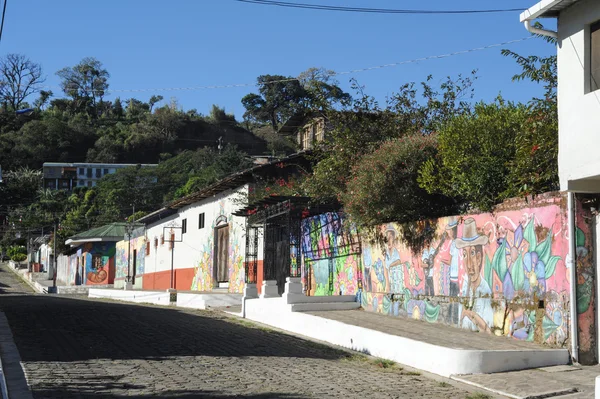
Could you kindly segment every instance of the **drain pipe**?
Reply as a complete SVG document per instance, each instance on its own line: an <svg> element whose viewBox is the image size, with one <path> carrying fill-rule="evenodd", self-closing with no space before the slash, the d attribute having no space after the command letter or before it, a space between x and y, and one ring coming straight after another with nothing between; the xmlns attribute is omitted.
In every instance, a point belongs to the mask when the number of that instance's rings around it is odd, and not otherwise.
<svg viewBox="0 0 600 399"><path fill-rule="evenodd" d="M524 23L526 29L531 33L539 35L552 37L554 38L558 38L558 35L556 31L547 30L545 29L537 28L531 25L531 21L529 20L525 20Z"/></svg>
<svg viewBox="0 0 600 399"><path fill-rule="evenodd" d="M567 206L568 214L569 242L569 259L568 259L570 270L570 307L571 321L570 325L571 345L571 355L574 362L578 362L578 338L576 298L577 298L576 291L577 284L576 267L576 241L575 218L575 201L573 192L568 192L568 202Z"/></svg>

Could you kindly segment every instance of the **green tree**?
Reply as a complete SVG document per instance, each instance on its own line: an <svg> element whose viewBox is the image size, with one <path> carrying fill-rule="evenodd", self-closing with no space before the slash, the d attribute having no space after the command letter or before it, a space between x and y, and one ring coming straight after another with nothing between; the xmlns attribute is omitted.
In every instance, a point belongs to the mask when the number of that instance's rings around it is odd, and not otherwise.
<svg viewBox="0 0 600 399"><path fill-rule="evenodd" d="M474 112L453 117L438 130L439 144L437 157L431 159L424 164L420 172L419 184L430 193L439 193L447 196L461 199L481 210L487 210L507 197L507 190L510 180L509 162L515 158L516 149L515 142L528 115L527 109L524 105L507 102L499 98L496 102L489 104L481 103L475 104Z"/></svg>
<svg viewBox="0 0 600 399"><path fill-rule="evenodd" d="M307 192L313 197L323 201L331 201L346 191L346 185L351 171L363 155L369 154L379 148L383 142L417 133L428 134L434 131L453 115L460 115L470 112L470 106L464 100L473 94L471 88L475 75L465 78L460 76L456 79L449 78L440 85L440 89L435 89L428 83L431 78L421 84L421 93L414 83L405 84L400 87L399 91L388 98L385 105L381 106L374 98L364 93L363 89L355 81L352 86L357 93L351 107L346 108L341 111L331 110L325 113L330 128L325 141L315 149L315 164L312 175L306 179L303 184Z"/></svg>
<svg viewBox="0 0 600 399"><path fill-rule="evenodd" d="M102 100L109 86L108 82L109 74L100 61L92 57L87 57L82 59L80 63L72 67L66 67L60 70L56 73L61 79L60 85L65 94L70 97L76 105L76 109L81 110L91 107L94 111L98 102Z"/></svg>

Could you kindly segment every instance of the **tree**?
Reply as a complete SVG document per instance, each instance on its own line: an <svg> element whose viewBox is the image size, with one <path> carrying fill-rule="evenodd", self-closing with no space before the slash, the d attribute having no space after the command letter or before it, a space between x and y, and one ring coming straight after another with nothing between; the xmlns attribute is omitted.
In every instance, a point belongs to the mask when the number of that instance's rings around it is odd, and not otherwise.
<svg viewBox="0 0 600 399"><path fill-rule="evenodd" d="M152 95L148 102L149 106L149 112L152 113L152 110L155 104L163 100L163 96L159 95Z"/></svg>
<svg viewBox="0 0 600 399"><path fill-rule="evenodd" d="M481 210L487 210L509 196L508 192L510 177L509 162L515 158L516 149L515 142L528 116L527 109L524 105L507 102L500 98L492 104L476 103L473 113L455 116L438 130L439 144L437 156L424 164L420 172L419 183L429 193L437 193L463 200Z"/></svg>
<svg viewBox="0 0 600 399"><path fill-rule="evenodd" d="M65 94L70 97L76 104L78 109L85 107L90 106L94 109L99 101L101 101L109 85L107 80L110 76L107 70L103 68L102 63L93 57L86 57L81 60L81 62L73 67L66 67L60 70L56 73L61 79L60 85Z"/></svg>
<svg viewBox="0 0 600 399"><path fill-rule="evenodd" d="M298 77L300 83L306 91L307 95L305 100L304 107L311 110L323 110L331 108L335 104L348 105L351 100L351 96L340 88L338 80L332 79L336 72L322 68L318 68L312 67L301 73Z"/></svg>
<svg viewBox="0 0 600 399"><path fill-rule="evenodd" d="M236 124L237 122L234 115L226 113L225 108L222 108L217 105L213 104L210 111L209 116L210 120L216 123L227 123Z"/></svg>
<svg viewBox="0 0 600 399"><path fill-rule="evenodd" d="M470 94L474 77L464 78L460 76L454 80L450 78L442 83L439 90L432 88L427 81L421 84L423 91L419 93L414 83L405 84L400 87L399 91L388 98L385 106L380 106L375 99L365 94L362 88L355 81L352 88L358 93L351 105L341 111L331 110L325 113L330 127L326 140L315 149L316 164L313 169L313 174L304 183L304 187L311 196L322 201L330 201L347 191L346 185L352 169L362 156L378 149L383 142L417 133L426 134L436 131L439 126L452 115L461 115L470 111L470 106L462 100Z"/></svg>
<svg viewBox="0 0 600 399"><path fill-rule="evenodd" d="M278 127L286 120L297 112L302 109L302 102L307 94L305 90L297 79L292 77L279 75L262 75L257 78L257 83L260 95L252 93L242 98L242 104L247 109L243 117L265 123L270 123L274 130L278 130Z"/></svg>
<svg viewBox="0 0 600 399"><path fill-rule="evenodd" d="M38 109L43 110L45 106L46 106L50 99L53 95L52 91L41 90L40 92L39 99L35 100L34 104Z"/></svg>
<svg viewBox="0 0 600 399"><path fill-rule="evenodd" d="M9 104L12 110L18 110L20 106L28 96L39 91L39 85L46 80L42 75L42 67L25 56L20 54L9 54L0 60L0 73L1 79L0 90L0 95L5 103Z"/></svg>

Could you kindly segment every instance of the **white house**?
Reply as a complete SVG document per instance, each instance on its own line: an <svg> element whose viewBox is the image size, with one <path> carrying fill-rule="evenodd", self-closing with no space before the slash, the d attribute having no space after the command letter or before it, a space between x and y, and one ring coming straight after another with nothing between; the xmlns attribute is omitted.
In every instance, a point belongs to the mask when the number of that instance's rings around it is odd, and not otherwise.
<svg viewBox="0 0 600 399"><path fill-rule="evenodd" d="M561 190L594 193L600 192L600 153L594 144L600 135L600 0L543 0L521 14L520 18L530 32L557 38L558 68L559 151L559 173ZM537 29L532 26L539 18L557 18L557 31Z"/></svg>

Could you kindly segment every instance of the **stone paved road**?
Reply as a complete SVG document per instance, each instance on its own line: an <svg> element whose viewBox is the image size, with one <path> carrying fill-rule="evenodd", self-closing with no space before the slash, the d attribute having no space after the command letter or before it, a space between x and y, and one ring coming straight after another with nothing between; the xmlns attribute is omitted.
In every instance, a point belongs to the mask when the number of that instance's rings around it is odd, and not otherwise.
<svg viewBox="0 0 600 399"><path fill-rule="evenodd" d="M134 397L138 398L181 397L228 398L232 397L267 398L351 398L358 397L381 398L468 398L470 394L462 385L450 384L396 367L384 368L366 357L354 355L272 330L267 330L216 312L191 311L42 295L14 295L25 290L0 271L0 282L4 291L0 297L0 309L6 314L22 359L27 378L35 398L65 398Z"/></svg>

